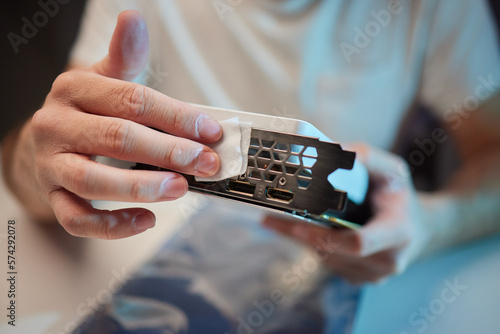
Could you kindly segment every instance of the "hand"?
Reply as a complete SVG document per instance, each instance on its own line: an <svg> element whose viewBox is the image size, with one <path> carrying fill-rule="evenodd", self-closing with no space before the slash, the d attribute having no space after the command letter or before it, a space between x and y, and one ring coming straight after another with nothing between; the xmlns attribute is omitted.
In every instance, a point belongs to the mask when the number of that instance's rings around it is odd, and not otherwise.
<svg viewBox="0 0 500 334"><path fill-rule="evenodd" d="M27 128L32 140L32 156L37 187L52 209L59 222L69 233L77 236L113 239L131 236L154 226L155 218L154 213L142 208L132 208L114 211L104 211L93 208L89 200L110 200L134 202L150 202L172 200L183 196L187 190L187 181L180 175L173 172L141 171L119 169L97 163L91 157L98 155L150 164L192 175L209 176L218 172L220 161L215 152L199 142L214 142L220 139L222 131L218 123L191 105L177 101L144 86L124 81L133 79L142 69L146 62L148 50L147 28L143 19L137 12L127 11L120 14L110 46L108 56L88 70L73 70L62 74L56 79L43 107L36 112ZM162 133L148 127L154 127L167 133Z"/></svg>
<svg viewBox="0 0 500 334"><path fill-rule="evenodd" d="M354 283L377 282L393 274L402 272L420 253L424 247L429 237L422 226L421 211L420 205L413 187L408 167L403 160L391 154L363 145L357 145L353 148L357 153L357 157L369 169L370 177L375 184L371 199L375 214L367 224L357 231L349 230L338 230L302 223L294 223L281 219L266 217L263 224L283 234L291 237L315 249L319 254L324 263L336 273Z"/></svg>

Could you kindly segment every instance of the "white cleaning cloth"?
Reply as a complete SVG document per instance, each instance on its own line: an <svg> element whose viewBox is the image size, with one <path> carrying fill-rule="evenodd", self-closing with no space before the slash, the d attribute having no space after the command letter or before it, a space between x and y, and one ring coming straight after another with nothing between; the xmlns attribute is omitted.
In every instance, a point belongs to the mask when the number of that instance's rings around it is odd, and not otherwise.
<svg viewBox="0 0 500 334"><path fill-rule="evenodd" d="M237 117L222 121L219 121L223 130L223 135L220 141L214 144L208 145L210 147L218 154L221 162L221 166L219 172L213 176L209 177L204 177L196 176L195 179L200 182L217 181L246 173L248 161L248 152L251 134L251 122L240 122Z"/></svg>

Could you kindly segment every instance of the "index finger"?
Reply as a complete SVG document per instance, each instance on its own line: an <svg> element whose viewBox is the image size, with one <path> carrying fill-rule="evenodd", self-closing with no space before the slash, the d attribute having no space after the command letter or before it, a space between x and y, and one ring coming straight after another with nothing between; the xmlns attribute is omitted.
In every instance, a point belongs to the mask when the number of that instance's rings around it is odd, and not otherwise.
<svg viewBox="0 0 500 334"><path fill-rule="evenodd" d="M317 250L326 251L330 253L334 252L339 254L360 256L362 253L362 243L361 236L357 231L334 229L329 228L302 222L295 222L288 219L277 217L274 215L268 215L263 218L262 224L267 227L273 229L282 234L295 239Z"/></svg>
<svg viewBox="0 0 500 334"><path fill-rule="evenodd" d="M56 98L61 97L66 99L70 96L72 104L83 111L98 115L115 117L126 119L161 130L174 135L203 142L217 142L222 135L222 129L219 123L208 115L192 105L176 100L145 86L120 80L104 77L98 74L82 71L71 71L59 76L56 80L61 87L65 87Z"/></svg>

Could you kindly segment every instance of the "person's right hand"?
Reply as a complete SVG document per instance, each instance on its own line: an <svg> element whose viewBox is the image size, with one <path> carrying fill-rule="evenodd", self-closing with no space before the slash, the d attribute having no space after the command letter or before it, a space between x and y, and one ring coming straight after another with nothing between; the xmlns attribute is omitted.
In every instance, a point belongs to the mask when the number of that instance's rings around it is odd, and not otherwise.
<svg viewBox="0 0 500 334"><path fill-rule="evenodd" d="M202 143L218 142L223 132L217 122L191 105L175 100L144 86L126 81L134 78L142 69L146 62L148 49L147 27L141 15L133 10L120 13L107 57L87 70L72 70L62 74L56 79L42 108L34 114L31 124L34 166L37 186L53 210L58 221L71 235L108 239L122 238L140 233L155 225L154 213L142 208L134 208L112 211L98 210L92 207L90 200L110 200L132 202L152 202L176 199L187 193L187 182L182 176L174 172L147 171L118 169L95 162L92 157L97 155L154 165L191 175L210 176L218 171L221 162L215 152ZM165 131L160 132L149 127Z"/></svg>

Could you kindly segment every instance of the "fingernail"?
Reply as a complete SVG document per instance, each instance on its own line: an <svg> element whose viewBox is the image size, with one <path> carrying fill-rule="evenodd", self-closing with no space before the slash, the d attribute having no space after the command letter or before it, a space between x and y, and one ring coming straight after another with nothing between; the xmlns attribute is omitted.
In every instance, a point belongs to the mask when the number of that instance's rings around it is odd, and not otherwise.
<svg viewBox="0 0 500 334"><path fill-rule="evenodd" d="M209 140L218 140L220 137L222 129L221 125L213 119L204 115L199 117L198 121L197 126L198 135L203 138Z"/></svg>
<svg viewBox="0 0 500 334"><path fill-rule="evenodd" d="M202 151L198 156L196 160L195 169L198 172L211 176L215 174L219 170L220 164L218 155L214 152L210 152Z"/></svg>
<svg viewBox="0 0 500 334"><path fill-rule="evenodd" d="M150 212L144 212L134 217L132 223L136 232L139 233L143 232L155 226L155 215Z"/></svg>
<svg viewBox="0 0 500 334"><path fill-rule="evenodd" d="M168 200L174 199L182 197L186 194L188 188L186 179L181 176L174 176L172 177L168 177L162 182L160 190L160 198Z"/></svg>

